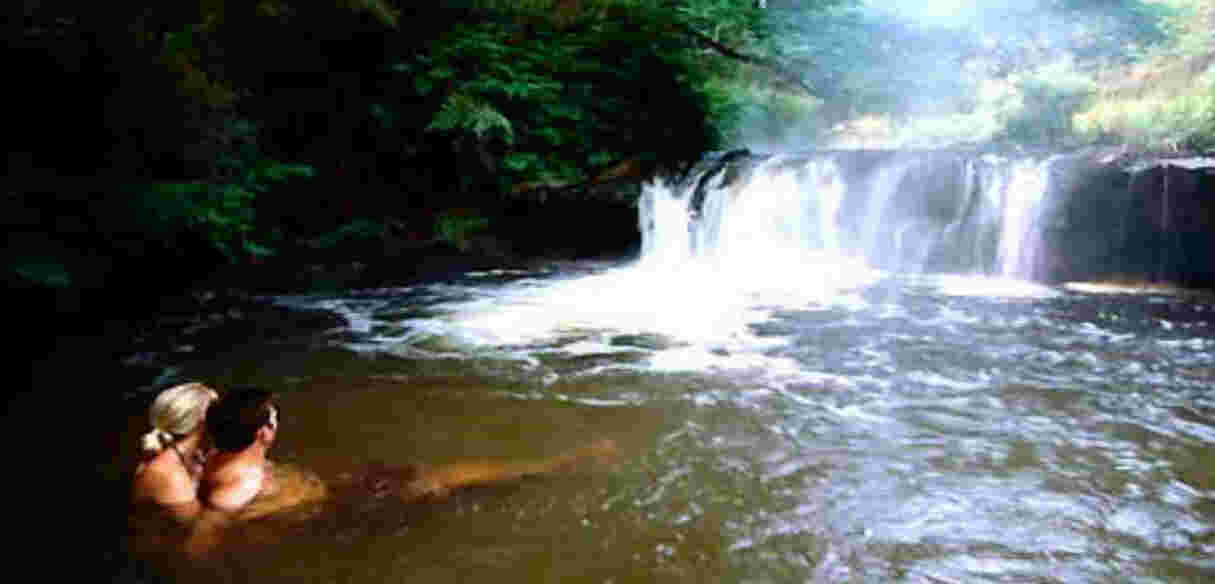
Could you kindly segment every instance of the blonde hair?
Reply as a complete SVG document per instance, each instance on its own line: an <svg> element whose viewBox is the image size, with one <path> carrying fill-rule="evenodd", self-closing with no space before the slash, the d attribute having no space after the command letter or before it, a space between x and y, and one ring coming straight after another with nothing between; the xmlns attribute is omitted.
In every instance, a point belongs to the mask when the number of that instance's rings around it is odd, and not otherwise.
<svg viewBox="0 0 1215 584"><path fill-rule="evenodd" d="M180 437L191 433L203 422L207 408L218 396L217 392L201 383L193 382L175 386L162 391L154 400L149 409L149 418L152 429L141 437L140 447L146 453L153 454L161 451Z"/></svg>

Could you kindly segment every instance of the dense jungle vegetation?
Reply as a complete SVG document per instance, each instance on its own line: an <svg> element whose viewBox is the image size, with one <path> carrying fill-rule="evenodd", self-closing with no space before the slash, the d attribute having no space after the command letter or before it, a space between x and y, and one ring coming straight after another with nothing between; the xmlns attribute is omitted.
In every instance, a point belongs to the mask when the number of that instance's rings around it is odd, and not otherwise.
<svg viewBox="0 0 1215 584"><path fill-rule="evenodd" d="M1202 151L1215 147L1215 2L1208 0L1053 0L978 3L983 11L929 10L930 3L847 0L461 0L422 7L398 0L258 1L204 0L138 5L29 0L9 47L23 83L15 112L32 122L15 134L8 154L9 186L3 204L6 286L65 314L92 308L110 309L189 284L215 266L342 261L427 254L436 247L506 257L627 250L637 179L662 168L675 168L714 149L845 146L1071 147L1094 143L1127 144L1147 150Z"/></svg>

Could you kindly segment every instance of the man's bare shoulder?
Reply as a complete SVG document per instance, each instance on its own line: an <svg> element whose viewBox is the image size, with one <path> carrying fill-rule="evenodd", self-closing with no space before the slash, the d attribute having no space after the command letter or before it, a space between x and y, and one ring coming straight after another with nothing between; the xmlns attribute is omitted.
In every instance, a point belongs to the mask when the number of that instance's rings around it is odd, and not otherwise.
<svg viewBox="0 0 1215 584"><path fill-rule="evenodd" d="M232 514L239 513L257 497L264 483L264 473L260 466L246 465L231 465L209 470L200 486L200 498L205 507Z"/></svg>
<svg viewBox="0 0 1215 584"><path fill-rule="evenodd" d="M239 512L240 520L246 520L273 515L308 504L326 500L329 495L328 485L314 472L298 465L286 463L275 463L269 466L261 489L251 501Z"/></svg>

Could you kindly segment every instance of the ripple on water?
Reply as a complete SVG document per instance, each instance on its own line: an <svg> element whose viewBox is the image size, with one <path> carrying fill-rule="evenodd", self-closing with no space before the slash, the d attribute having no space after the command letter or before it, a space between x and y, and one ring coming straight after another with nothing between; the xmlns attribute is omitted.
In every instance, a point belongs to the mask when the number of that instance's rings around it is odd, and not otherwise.
<svg viewBox="0 0 1215 584"><path fill-rule="evenodd" d="M363 349L393 353L409 364L433 358L436 370L487 385L467 392L526 402L554 416L555 408L636 408L662 417L662 429L638 433L638 454L595 496L580 495L587 513L577 514L537 491L520 490L510 510L528 516L485 532L488 543L422 555L444 566L448 552L504 570L539 559L518 537L557 542L599 579L556 570L577 581L623 580L621 566L636 568L636 581L793 581L1016 582L1199 581L1211 574L1215 540L1215 401L1210 391L1215 348L1206 307L1169 297L1091 294L1036 285L953 277L877 278L838 295L747 289L740 283L689 273L657 283L630 271L596 268L568 278L539 274L487 274L476 283L416 287L402 300L387 293L329 302L349 314ZM570 526L526 522L561 516ZM520 417L519 428L546 421Z"/></svg>

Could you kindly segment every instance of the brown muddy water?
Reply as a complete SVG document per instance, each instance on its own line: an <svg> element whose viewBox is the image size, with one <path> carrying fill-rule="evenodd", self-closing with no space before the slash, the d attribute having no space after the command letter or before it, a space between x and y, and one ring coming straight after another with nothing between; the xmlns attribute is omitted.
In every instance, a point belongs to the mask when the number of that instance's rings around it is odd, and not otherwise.
<svg viewBox="0 0 1215 584"><path fill-rule="evenodd" d="M303 342L246 345L161 359L169 369L159 383L202 378L221 387L254 382L279 392L284 425L271 456L335 478L377 464L442 463L473 458L519 460L551 455L601 438L617 441L619 457L558 475L462 492L435 504L408 506L378 499L340 501L300 516L257 522L234 531L219 558L192 567L119 549L114 580L285 582L923 582L1211 582L1215 573L1215 300L1179 291L1051 287L976 278L872 275L835 284L726 293L682 273L660 285L636 266L589 264L535 271L482 273L444 284L276 299L284 305L328 308L350 323ZM135 416L122 439L130 443L141 422Z"/></svg>

